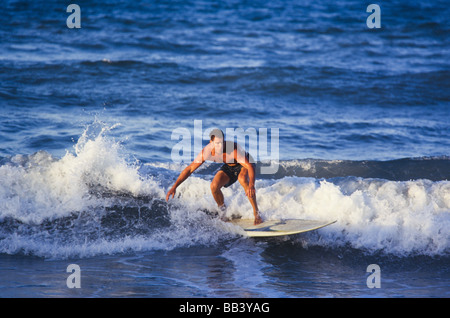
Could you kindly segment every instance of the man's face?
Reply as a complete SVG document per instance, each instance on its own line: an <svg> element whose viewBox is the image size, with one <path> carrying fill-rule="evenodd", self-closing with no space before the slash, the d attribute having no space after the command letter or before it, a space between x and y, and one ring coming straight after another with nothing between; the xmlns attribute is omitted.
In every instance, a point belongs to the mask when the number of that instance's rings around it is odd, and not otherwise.
<svg viewBox="0 0 450 318"><path fill-rule="evenodd" d="M223 139L216 137L215 137L213 141L212 140L215 150L216 154L220 154L223 153Z"/></svg>

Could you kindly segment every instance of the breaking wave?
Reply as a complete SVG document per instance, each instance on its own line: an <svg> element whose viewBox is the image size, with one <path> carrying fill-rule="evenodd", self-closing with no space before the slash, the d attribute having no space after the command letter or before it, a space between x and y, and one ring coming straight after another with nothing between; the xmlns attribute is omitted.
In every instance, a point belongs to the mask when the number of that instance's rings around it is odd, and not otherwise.
<svg viewBox="0 0 450 318"><path fill-rule="evenodd" d="M90 257L96 255L155 250L169 250L179 247L216 244L224 240L239 238L244 234L234 227L210 216L204 211L214 211L215 204L210 192L210 182L218 166L214 164L206 164L178 188L176 198L166 204L165 193L184 166L180 164L157 162L142 163L130 157L120 143L109 135L109 130L116 128L96 121L86 128L71 152L57 159L44 150L28 155L17 155L0 159L0 253L15 254L22 253L48 258ZM420 255L448 256L450 231L450 187L448 166L449 157L392 160L387 162L367 161L334 161L305 159L282 161L276 175L258 177L256 185L259 208L266 219L291 218L337 220L333 225L308 233L290 237L293 242L299 242L304 246L323 246L329 248L351 247L369 253L385 253L404 257ZM239 214L246 218L252 217L251 206L238 183L224 190L229 214Z"/></svg>

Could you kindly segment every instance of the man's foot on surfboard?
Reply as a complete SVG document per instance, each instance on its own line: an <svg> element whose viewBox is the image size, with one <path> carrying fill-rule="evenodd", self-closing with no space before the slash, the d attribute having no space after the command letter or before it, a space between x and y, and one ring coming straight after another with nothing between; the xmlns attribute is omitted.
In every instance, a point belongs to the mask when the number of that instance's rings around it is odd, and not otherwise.
<svg viewBox="0 0 450 318"><path fill-rule="evenodd" d="M230 221L230 217L229 219L225 214L226 214L226 206L224 203L223 205L218 207L219 211L218 214L219 212L219 217L222 221L226 222Z"/></svg>
<svg viewBox="0 0 450 318"><path fill-rule="evenodd" d="M263 221L258 211L258 214L255 216L254 225L257 225L263 223Z"/></svg>

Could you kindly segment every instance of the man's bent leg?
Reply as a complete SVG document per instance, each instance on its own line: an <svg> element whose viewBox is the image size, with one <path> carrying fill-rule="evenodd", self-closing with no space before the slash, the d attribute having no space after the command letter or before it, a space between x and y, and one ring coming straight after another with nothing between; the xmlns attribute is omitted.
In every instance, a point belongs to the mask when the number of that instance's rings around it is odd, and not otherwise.
<svg viewBox="0 0 450 318"><path fill-rule="evenodd" d="M214 198L219 207L225 206L224 205L224 197L221 188L228 183L230 179L229 178L223 171L219 171L215 176L211 183L211 191Z"/></svg>

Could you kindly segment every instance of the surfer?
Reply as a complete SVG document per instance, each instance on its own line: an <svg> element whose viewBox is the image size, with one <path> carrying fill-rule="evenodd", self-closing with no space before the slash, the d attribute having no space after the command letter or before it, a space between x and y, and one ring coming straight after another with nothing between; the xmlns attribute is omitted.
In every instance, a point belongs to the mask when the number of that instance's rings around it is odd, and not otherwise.
<svg viewBox="0 0 450 318"><path fill-rule="evenodd" d="M204 147L192 163L183 170L174 184L165 197L167 202L171 196L174 197L177 187L184 181L199 167L207 160L217 162L224 163L216 174L211 183L211 192L218 206L223 218L226 208L223 194L221 190L222 187L228 187L238 181L244 189L247 196L252 206L254 215L254 224L256 225L263 222L258 209L256 200L255 179L255 165L250 159L250 154L242 150L238 144L234 142L224 141L223 132L219 129L213 129L210 133L210 141L208 145Z"/></svg>

